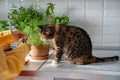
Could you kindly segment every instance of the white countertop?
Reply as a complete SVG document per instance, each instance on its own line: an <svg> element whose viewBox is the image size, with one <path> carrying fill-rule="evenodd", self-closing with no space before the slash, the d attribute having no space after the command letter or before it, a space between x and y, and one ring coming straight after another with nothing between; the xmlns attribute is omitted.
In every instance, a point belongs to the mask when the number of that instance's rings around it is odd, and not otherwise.
<svg viewBox="0 0 120 80"><path fill-rule="evenodd" d="M25 75L20 76L15 78L15 80L21 80L22 77L22 80L82 80L80 79L85 80L120 80L120 60L118 61L103 63L99 63L87 65L81 65L69 64L64 61L61 61L59 65L57 67L52 65L53 58L51 57L50 56L48 60L30 60L30 62L25 65L24 71L35 71L36 75L27 76L27 74ZM93 54L100 57L106 56L110 56L119 55L120 57L120 51L116 51L100 50L95 50L94 49ZM49 54L53 53L51 52L51 50ZM30 79L31 78L33 79ZM66 79L63 79L64 78Z"/></svg>

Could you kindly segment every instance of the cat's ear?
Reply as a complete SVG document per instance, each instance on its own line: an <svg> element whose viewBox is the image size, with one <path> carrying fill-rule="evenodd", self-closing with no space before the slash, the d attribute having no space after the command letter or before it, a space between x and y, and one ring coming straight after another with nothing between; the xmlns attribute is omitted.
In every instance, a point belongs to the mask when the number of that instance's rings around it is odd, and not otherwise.
<svg viewBox="0 0 120 80"><path fill-rule="evenodd" d="M38 28L42 30L43 30L43 25L38 25Z"/></svg>

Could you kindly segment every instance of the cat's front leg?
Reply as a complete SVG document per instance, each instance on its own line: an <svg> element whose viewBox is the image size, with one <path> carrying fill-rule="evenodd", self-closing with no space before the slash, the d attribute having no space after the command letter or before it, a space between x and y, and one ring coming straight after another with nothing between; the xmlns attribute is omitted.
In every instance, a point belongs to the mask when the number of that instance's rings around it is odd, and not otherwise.
<svg viewBox="0 0 120 80"><path fill-rule="evenodd" d="M58 65L59 67L59 63L63 54L63 51L61 49L57 49L56 51L55 58L52 63L52 65L57 67Z"/></svg>
<svg viewBox="0 0 120 80"><path fill-rule="evenodd" d="M54 59L53 64L58 64L60 61L63 54L63 52L62 47L63 47L60 36L56 36L55 40L54 38L53 41L55 49L55 53L56 51L55 56L55 61Z"/></svg>
<svg viewBox="0 0 120 80"><path fill-rule="evenodd" d="M60 61L63 54L63 53L62 49L58 48L57 48L55 56L55 60L51 63L54 65L57 65Z"/></svg>
<svg viewBox="0 0 120 80"><path fill-rule="evenodd" d="M58 64L59 63L63 54L63 53L62 49L58 48L56 54L55 60Z"/></svg>

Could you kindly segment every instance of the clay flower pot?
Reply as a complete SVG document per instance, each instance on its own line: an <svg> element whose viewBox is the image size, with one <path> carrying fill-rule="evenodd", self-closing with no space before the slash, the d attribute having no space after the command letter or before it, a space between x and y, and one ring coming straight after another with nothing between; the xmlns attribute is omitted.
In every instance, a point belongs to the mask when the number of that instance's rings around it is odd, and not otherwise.
<svg viewBox="0 0 120 80"><path fill-rule="evenodd" d="M32 45L31 48L31 50L29 54L30 58L34 60L43 60L48 58L49 54L48 55L49 51L49 45L41 46L36 46Z"/></svg>

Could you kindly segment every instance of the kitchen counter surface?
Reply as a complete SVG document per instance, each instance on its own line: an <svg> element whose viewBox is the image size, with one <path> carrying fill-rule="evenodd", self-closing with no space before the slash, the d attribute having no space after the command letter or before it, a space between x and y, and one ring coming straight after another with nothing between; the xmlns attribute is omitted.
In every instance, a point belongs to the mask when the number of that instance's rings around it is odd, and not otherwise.
<svg viewBox="0 0 120 80"><path fill-rule="evenodd" d="M42 79L47 80L120 80L120 60L118 61L103 63L98 63L87 65L78 65L66 63L65 61L61 61L59 65L57 66L53 65L52 62L54 60L53 58L52 51L50 51L50 55L49 59L43 60L30 60L30 62L28 62L25 66L24 70L21 72L20 76L16 77L15 80L21 80L22 77L22 80L44 80ZM105 56L109 56L120 55L120 51L112 50L113 51L103 50L95 50L93 51L94 55L101 57Z"/></svg>

